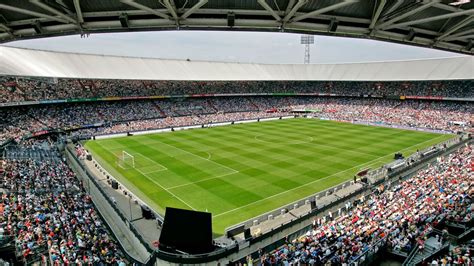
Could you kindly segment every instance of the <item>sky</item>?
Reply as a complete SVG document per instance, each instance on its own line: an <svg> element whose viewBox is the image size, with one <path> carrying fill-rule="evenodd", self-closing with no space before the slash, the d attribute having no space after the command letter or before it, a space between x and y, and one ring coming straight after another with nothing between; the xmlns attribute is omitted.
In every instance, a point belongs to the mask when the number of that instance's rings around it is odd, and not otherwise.
<svg viewBox="0 0 474 266"><path fill-rule="evenodd" d="M82 38L78 35L18 41L4 44L10 46L47 50L106 55L115 55L139 57L149 57L167 59L185 59L205 61L217 61L251 63L286 64L303 63L304 55L304 46L300 44L300 34L283 33L196 31L156 31L150 32L115 33L92 34L87 38ZM322 36L315 36L315 44L311 46L311 63L338 63L384 61L451 57L460 55L455 53L392 43L371 40Z"/></svg>

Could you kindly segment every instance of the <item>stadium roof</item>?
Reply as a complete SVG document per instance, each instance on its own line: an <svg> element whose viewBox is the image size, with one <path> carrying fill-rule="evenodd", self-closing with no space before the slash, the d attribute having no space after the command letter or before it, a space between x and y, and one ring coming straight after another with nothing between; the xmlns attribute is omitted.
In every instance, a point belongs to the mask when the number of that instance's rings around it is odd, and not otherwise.
<svg viewBox="0 0 474 266"><path fill-rule="evenodd" d="M432 80L474 79L474 56L451 57L447 58L403 61L332 64L254 64L219 62L156 59L157 58L143 58L116 56L107 56L46 51L0 46L0 74L24 76L106 79L174 80L312 80L353 81Z"/></svg>
<svg viewBox="0 0 474 266"><path fill-rule="evenodd" d="M85 34L103 32L158 30L237 30L294 32L375 39L441 49L460 53L473 54L474 22L474 3L466 0L227 0L68 0L1 0L0 5L0 42L23 39L72 34Z"/></svg>

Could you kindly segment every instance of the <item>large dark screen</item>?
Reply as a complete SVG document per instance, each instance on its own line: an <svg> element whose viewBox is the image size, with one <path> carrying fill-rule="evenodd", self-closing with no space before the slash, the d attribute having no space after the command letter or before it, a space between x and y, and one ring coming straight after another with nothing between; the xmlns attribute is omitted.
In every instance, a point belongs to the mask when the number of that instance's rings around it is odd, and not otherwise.
<svg viewBox="0 0 474 266"><path fill-rule="evenodd" d="M177 252L185 252L191 254L200 254L209 252L213 250L212 239L212 218L211 213L186 210L167 207L166 210L165 217L160 238L160 249Z"/></svg>

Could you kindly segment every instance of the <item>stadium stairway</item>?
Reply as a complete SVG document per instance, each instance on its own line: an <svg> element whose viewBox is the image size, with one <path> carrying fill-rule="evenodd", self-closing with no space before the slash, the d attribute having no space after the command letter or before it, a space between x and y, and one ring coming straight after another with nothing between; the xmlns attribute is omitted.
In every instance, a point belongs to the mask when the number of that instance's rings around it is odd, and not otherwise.
<svg viewBox="0 0 474 266"><path fill-rule="evenodd" d="M4 152L4 157L7 159L19 160L24 159L29 159L41 161L47 160L58 161L60 160L60 154L54 150L39 148L41 147L33 146L32 148L28 148L15 146L11 146L6 148Z"/></svg>
<svg viewBox="0 0 474 266"><path fill-rule="evenodd" d="M255 103L250 97L249 99L248 99L251 105L252 106L256 109L254 110L260 110L259 106L256 104Z"/></svg>
<svg viewBox="0 0 474 266"><path fill-rule="evenodd" d="M155 106L155 107L158 111L162 117L166 117L167 116L166 114L154 100L153 103Z"/></svg>
<svg viewBox="0 0 474 266"><path fill-rule="evenodd" d="M207 98L207 104L217 113L219 111L216 107L209 98L208 100Z"/></svg>
<svg viewBox="0 0 474 266"><path fill-rule="evenodd" d="M416 245L414 248L414 252L413 250L408 257L404 262L402 265L404 266L413 265L417 265L423 261L423 260L427 259L440 250L444 248L444 246L439 246L437 241L435 237L431 237L425 241L424 249L421 252Z"/></svg>

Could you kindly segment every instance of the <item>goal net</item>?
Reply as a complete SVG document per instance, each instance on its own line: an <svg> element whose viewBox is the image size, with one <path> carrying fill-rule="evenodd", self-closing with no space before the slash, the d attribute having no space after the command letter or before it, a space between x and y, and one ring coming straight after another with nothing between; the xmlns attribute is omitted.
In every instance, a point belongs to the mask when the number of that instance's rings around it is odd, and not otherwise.
<svg viewBox="0 0 474 266"><path fill-rule="evenodd" d="M117 161L118 166L119 166L124 169L135 168L135 160L134 156L125 151L121 151L123 152L118 156L118 163Z"/></svg>

